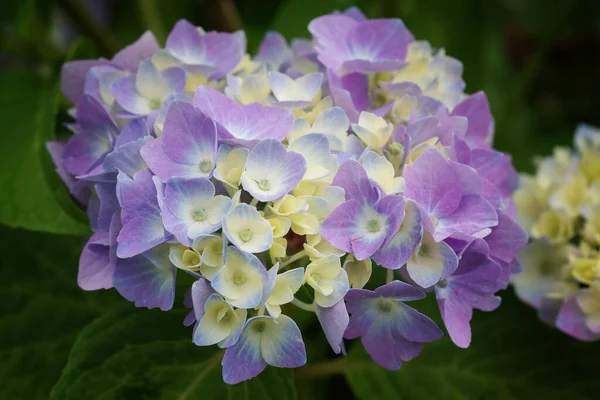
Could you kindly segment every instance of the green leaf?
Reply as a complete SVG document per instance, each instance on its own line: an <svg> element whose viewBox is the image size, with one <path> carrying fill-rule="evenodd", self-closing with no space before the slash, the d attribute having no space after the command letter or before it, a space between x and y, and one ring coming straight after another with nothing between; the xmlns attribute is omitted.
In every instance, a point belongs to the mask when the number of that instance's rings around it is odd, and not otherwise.
<svg viewBox="0 0 600 400"><path fill-rule="evenodd" d="M8 70L0 72L0 119L3 125L0 139L0 222L10 226L57 233L84 235L90 233L83 212L75 207L56 173L45 147L47 141L52 140L58 99L58 83L50 84L33 70Z"/></svg>
<svg viewBox="0 0 600 400"><path fill-rule="evenodd" d="M266 399L296 399L296 394L293 385L291 371L286 369L267 368L259 377L234 386L227 385L222 381L220 362L224 352L215 346L207 347L198 347L192 344L192 329L181 325L187 311L177 310L166 312L129 307L125 310L106 315L92 323L81 332L74 346L63 374L52 392L52 398L61 400L94 398L103 399L130 398L159 399L239 399L257 398Z"/></svg>
<svg viewBox="0 0 600 400"><path fill-rule="evenodd" d="M359 343L352 348L345 370L346 379L358 399L388 398L401 399L547 399L597 399L597 381L600 364L600 343L582 343L563 334L539 321L534 311L518 301L511 291L503 295L503 303L497 311L486 313L476 312L473 318L473 340L470 349L460 349L453 344L447 335L439 341L427 345L418 357L404 364L399 371L388 371L371 362ZM436 307L434 299L424 302L428 315L433 315Z"/></svg>
<svg viewBox="0 0 600 400"><path fill-rule="evenodd" d="M79 331L101 313L95 302L99 294L86 294L76 285L77 263L82 243L80 238L67 236L55 236L0 227L0 320L0 399L47 399L52 387L58 379ZM109 293L102 293L102 303L110 299Z"/></svg>

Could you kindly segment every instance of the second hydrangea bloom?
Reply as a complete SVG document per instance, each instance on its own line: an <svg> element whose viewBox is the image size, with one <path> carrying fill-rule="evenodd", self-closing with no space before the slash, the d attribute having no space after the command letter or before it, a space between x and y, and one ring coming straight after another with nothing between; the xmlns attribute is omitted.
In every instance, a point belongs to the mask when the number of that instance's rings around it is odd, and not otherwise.
<svg viewBox="0 0 600 400"><path fill-rule="evenodd" d="M183 271L195 277L185 304L193 309L184 322L194 326L193 343L227 348L223 362L223 380L232 384L254 377L268 365L293 369L307 362L301 331L291 317L294 306L315 313L334 352L344 352L344 339L360 338L370 356L389 370L417 356L425 343L439 339L443 333L430 318L414 310L409 303L424 298L426 290L435 292L444 323L453 341L460 347L469 346L472 309L491 311L500 304L494 293L507 286L516 253L528 239L515 222L511 198L518 180L509 157L492 149L493 121L484 94L464 95L461 63L415 39L399 19L367 20L358 10L353 9L317 18L308 25L314 41L294 40L290 47L278 33L268 32L255 58L244 53L244 34L205 32L181 20L170 34L166 48L161 50L149 33L110 60L76 61L63 68L63 89L76 106L75 135L66 143L50 143L48 147L71 193L86 207L95 232L82 253L78 283L86 290L115 287L124 297L140 306L168 310L173 306L176 274ZM388 275L387 284L374 288L372 274Z"/></svg>

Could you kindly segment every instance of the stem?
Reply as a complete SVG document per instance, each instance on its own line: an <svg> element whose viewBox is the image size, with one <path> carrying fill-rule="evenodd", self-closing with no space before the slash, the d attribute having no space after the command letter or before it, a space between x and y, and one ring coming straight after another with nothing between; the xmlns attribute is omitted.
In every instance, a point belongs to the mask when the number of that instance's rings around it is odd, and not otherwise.
<svg viewBox="0 0 600 400"><path fill-rule="evenodd" d="M256 207L259 201L257 198L253 198L252 202L251 200L250 206L255 207Z"/></svg>
<svg viewBox="0 0 600 400"><path fill-rule="evenodd" d="M394 270L390 269L388 269L386 273L386 283L392 282L394 279Z"/></svg>
<svg viewBox="0 0 600 400"><path fill-rule="evenodd" d="M153 32L157 39L160 43L164 43L166 38L164 26L156 0L137 0L138 7L141 17L143 24L147 29Z"/></svg>
<svg viewBox="0 0 600 400"><path fill-rule="evenodd" d="M298 252L289 257L285 262L280 263L279 267L279 271L296 261L306 256L306 251L302 250Z"/></svg>
<svg viewBox="0 0 600 400"><path fill-rule="evenodd" d="M101 52L105 56L111 56L117 52L119 48L119 44L113 34L101 23L97 20L81 0L58 0L58 3L74 23L76 23L81 32L90 37L98 46Z"/></svg>
<svg viewBox="0 0 600 400"><path fill-rule="evenodd" d="M264 315L265 311L265 306L262 306L258 311L257 315L260 316Z"/></svg>
<svg viewBox="0 0 600 400"><path fill-rule="evenodd" d="M291 303L299 308L309 312L316 312L316 308L314 304L311 304L305 303L300 300L296 298L294 298Z"/></svg>
<svg viewBox="0 0 600 400"><path fill-rule="evenodd" d="M334 359L298 368L295 371L295 378L301 379L322 378L333 375L343 375L348 368L348 358L344 357L340 357Z"/></svg>

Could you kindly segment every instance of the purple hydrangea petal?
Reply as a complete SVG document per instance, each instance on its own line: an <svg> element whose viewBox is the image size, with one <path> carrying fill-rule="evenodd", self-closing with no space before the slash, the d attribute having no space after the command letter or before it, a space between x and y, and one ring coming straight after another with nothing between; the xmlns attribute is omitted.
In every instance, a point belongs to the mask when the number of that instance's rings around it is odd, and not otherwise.
<svg viewBox="0 0 600 400"><path fill-rule="evenodd" d="M287 63L291 56L291 52L284 37L277 32L270 31L265 34L265 36L259 47L257 55L253 60L265 63L272 67L274 70L278 70Z"/></svg>
<svg viewBox="0 0 600 400"><path fill-rule="evenodd" d="M163 145L165 153L174 161L181 163L192 164L197 164L198 168L203 168L200 164L204 161L210 164L208 174L214 167L214 159L217 149L216 127L214 122L196 109L189 103L175 101L171 106L167 114L163 129Z"/></svg>
<svg viewBox="0 0 600 400"><path fill-rule="evenodd" d="M361 164L353 160L347 160L340 166L336 175L331 185L342 187L345 191L345 196L346 200L354 200L361 204L374 204L378 199L378 193L371 183L366 172Z"/></svg>
<svg viewBox="0 0 600 400"><path fill-rule="evenodd" d="M350 60L343 63L344 68L348 70L365 73L382 72L397 69L402 65L407 53L408 45L413 39L413 38L400 19L382 19L362 22L351 31L348 36L350 51L352 55Z"/></svg>
<svg viewBox="0 0 600 400"><path fill-rule="evenodd" d="M455 171L449 163L437 149L429 149L424 152L415 162L405 167L403 174L406 185L405 196L413 200L425 209L426 212L438 218L444 217L452 213L458 206L461 200L462 194L461 187L457 185L458 177Z"/></svg>
<svg viewBox="0 0 600 400"><path fill-rule="evenodd" d="M149 135L147 137L136 140L122 145L118 147L112 152L106 156L103 162L104 171L118 171L126 174L131 177L136 173L147 167L146 164L140 154L141 148L152 139Z"/></svg>
<svg viewBox="0 0 600 400"><path fill-rule="evenodd" d="M93 234L84 247L79 260L78 285L85 290L89 290L108 289L112 287L112 276L114 269L114 265L111 265L109 257L109 235L107 231L98 231Z"/></svg>
<svg viewBox="0 0 600 400"><path fill-rule="evenodd" d="M267 317L262 320L266 324L266 328L262 334L260 345L262 357L270 365L282 368L296 368L306 364L306 353L304 343L299 328L293 320L282 313L276 320ZM255 325L261 319L256 319ZM245 329L252 329L251 325Z"/></svg>
<svg viewBox="0 0 600 400"><path fill-rule="evenodd" d="M315 48L319 56L319 60L326 66L333 69L339 69L344 61L350 59L351 53L347 40L348 37L354 28L360 23L350 17L342 15L324 15L313 20L309 23L308 28L313 37L315 44Z"/></svg>
<svg viewBox="0 0 600 400"><path fill-rule="evenodd" d="M245 106L241 105L214 89L206 86L202 86L195 92L193 104L201 111L220 125L221 129L218 133L225 139L236 139L244 143L269 138L283 140L293 127L293 115L291 111L273 107L266 107L256 102Z"/></svg>
<svg viewBox="0 0 600 400"><path fill-rule="evenodd" d="M88 200L90 195L89 188L86 184L72 177L67 171L63 163L63 157L66 144L58 141L48 142L47 141L46 146L54 164L57 172L72 196L81 204L85 204Z"/></svg>
<svg viewBox="0 0 600 400"><path fill-rule="evenodd" d="M134 175L132 179L123 174L119 175L117 186L117 196L122 207L122 220L123 228L119 235L117 253L121 258L134 256L152 248L169 239L163 227L160 207L159 207L156 187L152 179L152 175L147 168Z"/></svg>
<svg viewBox="0 0 600 400"><path fill-rule="evenodd" d="M468 143L481 144L489 142L493 133L494 123L486 95L482 92L478 92L468 97L460 103L456 105L451 115L456 116L465 116L468 120L468 129L465 138Z"/></svg>
<svg viewBox="0 0 600 400"><path fill-rule="evenodd" d="M148 115L152 110L149 103L149 100L140 95L136 90L135 76L128 76L119 79L114 82L112 86L112 93L117 103L127 112L137 115Z"/></svg>
<svg viewBox="0 0 600 400"><path fill-rule="evenodd" d="M462 197L459 205L452 213L439 220L435 232L434 237L436 241L441 241L455 232L460 232L467 235L472 235L486 228L495 227L498 223L498 215L494 207L486 200L482 196L469 195Z"/></svg>
<svg viewBox="0 0 600 400"><path fill-rule="evenodd" d="M154 52L158 51L160 47L155 37L152 32L146 31L139 39L130 45L125 47L114 56L112 60L112 63L122 68L131 72L135 72L137 70L139 63L143 60L152 56Z"/></svg>
<svg viewBox="0 0 600 400"><path fill-rule="evenodd" d="M559 312L556 322L556 326L561 330L579 340L586 341L592 341L598 338L598 336L592 332L586 324L586 317L585 315L577 303L576 297L572 297L564 302Z"/></svg>
<svg viewBox="0 0 600 400"><path fill-rule="evenodd" d="M338 301L338 303L331 307L325 308L318 305L316 307L316 314L327 339L331 347L336 354L339 354L343 349L343 339L344 333L349 323L349 317L344 300Z"/></svg>
<svg viewBox="0 0 600 400"><path fill-rule="evenodd" d="M204 305L206 301L211 295L215 293L211 286L209 281L203 278L201 278L193 283L190 294L194 312L195 320L198 321L203 317L204 313Z"/></svg>
<svg viewBox="0 0 600 400"><path fill-rule="evenodd" d="M111 62L101 59L99 60L78 60L69 62L63 65L61 72L61 90L69 100L71 103L76 104L83 92L87 73L92 67L100 65L109 65Z"/></svg>
<svg viewBox="0 0 600 400"><path fill-rule="evenodd" d="M84 131L73 136L67 142L63 155L63 164L69 173L76 175L81 175L85 174L102 162L104 158L112 149L112 137L107 131L94 130L96 131Z"/></svg>
<svg viewBox="0 0 600 400"><path fill-rule="evenodd" d="M405 212L405 215L399 228L390 241L376 252L372 257L375 262L385 268L392 269L397 269L403 266L411 258L423 235L423 229L421 213L419 209L412 201L408 200Z"/></svg>
<svg viewBox="0 0 600 400"><path fill-rule="evenodd" d="M386 285L381 286L374 291L372 297L393 297L398 299L402 301L408 301L419 300L425 298L425 293L420 289L401 281L395 280L384 284Z"/></svg>
<svg viewBox="0 0 600 400"><path fill-rule="evenodd" d="M503 214L499 214L498 219L498 225L492 228L492 232L484 238L490 248L490 255L505 262L510 263L516 256L519 251L527 244L528 236L526 232L515 222L510 218Z"/></svg>
<svg viewBox="0 0 600 400"><path fill-rule="evenodd" d="M97 219L98 223L98 229L101 230L108 231L112 222L113 215L121 210L116 195L116 183L99 183L94 186L100 205Z"/></svg>
<svg viewBox="0 0 600 400"><path fill-rule="evenodd" d="M361 341L365 349L374 361L388 370L399 370L403 361L407 361L415 357L419 354L423 347L423 343L415 343L404 339L401 335L392 333L390 325L385 325L377 330L374 329L362 337Z"/></svg>
<svg viewBox="0 0 600 400"><path fill-rule="evenodd" d="M130 121L125 125L117 137L115 143L115 148L131 142L150 136L150 133L147 126L146 118L142 117L141 118L137 118Z"/></svg>
<svg viewBox="0 0 600 400"><path fill-rule="evenodd" d="M458 265L458 257L452 248L444 242L435 242L429 233L425 230L420 247L413 258L407 262L407 271L411 279L420 286L424 288L429 288L455 271Z"/></svg>
<svg viewBox="0 0 600 400"><path fill-rule="evenodd" d="M486 179L493 184L503 197L508 197L515 191L518 186L519 178L518 174L512 165L512 159L509 155L489 149L474 149L471 153L471 159L469 165L478 171L480 176Z"/></svg>
<svg viewBox="0 0 600 400"><path fill-rule="evenodd" d="M263 371L267 365L261 353L261 343L262 335L252 328L256 320L260 321L268 317L255 317L249 319L246 323L245 327L237 343L227 349L221 363L223 367L223 379L225 383L232 384L236 384L255 377Z"/></svg>
<svg viewBox="0 0 600 400"><path fill-rule="evenodd" d="M113 278L113 283L118 292L128 300L134 302L137 307L156 308L166 311L171 309L174 301L176 269L169 261L169 245L164 245L133 257L125 259L118 259Z"/></svg>

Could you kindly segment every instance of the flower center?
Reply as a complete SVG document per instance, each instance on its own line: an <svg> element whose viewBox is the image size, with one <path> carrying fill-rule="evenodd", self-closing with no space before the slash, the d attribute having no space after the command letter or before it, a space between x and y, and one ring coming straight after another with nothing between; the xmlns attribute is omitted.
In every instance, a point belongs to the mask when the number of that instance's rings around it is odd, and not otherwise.
<svg viewBox="0 0 600 400"><path fill-rule="evenodd" d="M212 162L209 160L204 160L199 164L199 168L202 173L209 173L211 169L212 165Z"/></svg>
<svg viewBox="0 0 600 400"><path fill-rule="evenodd" d="M437 226L439 223L439 219L437 217L433 216L431 216L431 219L434 225Z"/></svg>
<svg viewBox="0 0 600 400"><path fill-rule="evenodd" d="M189 250L186 250L183 255L182 260L186 266L195 266L199 264L200 262L200 258L198 254L193 251Z"/></svg>
<svg viewBox="0 0 600 400"><path fill-rule="evenodd" d="M264 321L258 321L254 323L254 330L259 333L261 333L265 331L266 325Z"/></svg>
<svg viewBox="0 0 600 400"><path fill-rule="evenodd" d="M391 312L392 308L392 301L391 301L388 299L379 299L377 306L380 312L384 313L388 313Z"/></svg>
<svg viewBox="0 0 600 400"><path fill-rule="evenodd" d="M259 189L266 191L270 190L271 186L269 180L265 179L263 179L258 182Z"/></svg>
<svg viewBox="0 0 600 400"><path fill-rule="evenodd" d="M192 213L192 217L195 221L200 222L205 220L207 216L206 215L205 211L202 209L197 209L199 210L194 210Z"/></svg>
<svg viewBox="0 0 600 400"><path fill-rule="evenodd" d="M248 242L252 237L252 232L248 229L245 230L239 233L239 235L240 239L244 242Z"/></svg>
<svg viewBox="0 0 600 400"><path fill-rule="evenodd" d="M425 257L429 255L430 253L430 249L428 245L424 244L422 244L419 250L419 255Z"/></svg>
<svg viewBox="0 0 600 400"><path fill-rule="evenodd" d="M239 286L240 285L244 284L247 280L247 279L246 275L242 272L240 271L236 271L233 276L233 280L235 284Z"/></svg>
<svg viewBox="0 0 600 400"><path fill-rule="evenodd" d="M149 102L149 107L153 110L157 110L161 108L162 102L160 99L151 99Z"/></svg>
<svg viewBox="0 0 600 400"><path fill-rule="evenodd" d="M446 279L442 279L444 280L440 280L437 284L438 287L444 289L442 288L446 288L448 285L448 283Z"/></svg>
<svg viewBox="0 0 600 400"><path fill-rule="evenodd" d="M381 225L378 219L372 219L367 222L367 230L372 233L379 232L381 229Z"/></svg>
<svg viewBox="0 0 600 400"><path fill-rule="evenodd" d="M388 149L392 155L396 157L400 157L402 156L404 151L403 147L400 143L396 142L392 142L388 147Z"/></svg>

